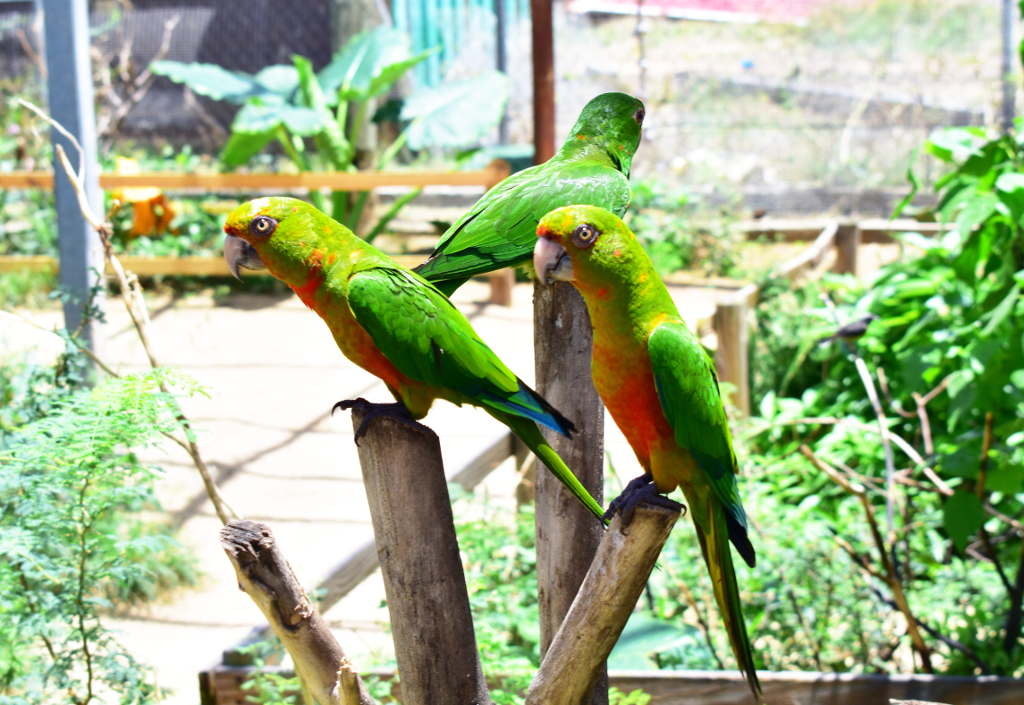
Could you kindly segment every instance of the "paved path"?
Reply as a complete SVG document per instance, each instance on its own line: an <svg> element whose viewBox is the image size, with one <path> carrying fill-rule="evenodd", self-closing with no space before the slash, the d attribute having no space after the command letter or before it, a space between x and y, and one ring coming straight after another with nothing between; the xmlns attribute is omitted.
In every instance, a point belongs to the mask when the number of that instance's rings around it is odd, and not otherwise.
<svg viewBox="0 0 1024 705"><path fill-rule="evenodd" d="M216 474L223 494L241 516L269 522L299 579L310 589L343 557L372 536L348 414L329 415L330 406L338 399L364 396L372 400L391 400L387 391L375 378L342 358L322 321L293 297L236 296L218 304L203 296L153 303L153 335L160 361L197 381L208 394L185 401L185 408L197 427L201 449ZM219 523L185 454L170 446L148 453L145 458L167 469L158 489L163 506L180 526L182 540L194 550L204 576L200 585L109 622L138 659L156 666L160 683L174 690L166 703L189 705L198 702L197 673L219 661L222 650L238 641L263 620L256 607L236 588L234 575L217 542ZM527 381L533 378L532 285L516 285L513 307L486 306L487 285L470 281L454 297L479 332L511 368ZM357 666L391 653L381 581L377 572L326 613ZM461 467L501 434L504 427L479 410L441 402L431 412L426 421L439 435L448 472ZM108 323L101 330L101 355L121 372L142 369L146 361L118 301L108 302ZM510 460L493 472L476 493L511 506L517 477ZM612 423L608 425L607 446L619 471L631 477L636 462ZM713 305L706 291L675 291L688 318L706 317ZM57 311L25 314L45 326L60 323Z"/></svg>

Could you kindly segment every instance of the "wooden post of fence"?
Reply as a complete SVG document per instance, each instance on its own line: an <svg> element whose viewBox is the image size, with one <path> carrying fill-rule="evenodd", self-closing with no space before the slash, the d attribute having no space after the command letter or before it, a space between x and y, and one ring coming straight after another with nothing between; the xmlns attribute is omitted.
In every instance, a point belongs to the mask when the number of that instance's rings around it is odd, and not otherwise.
<svg viewBox="0 0 1024 705"><path fill-rule="evenodd" d="M515 268L504 268L493 272L488 275L490 287L490 303L503 306L511 306L513 302L513 291L515 283ZM487 170L493 175L490 182L485 185L487 191L510 175L511 169L507 160L495 159L488 165ZM508 121L503 116L503 124ZM497 5L502 6L501 1Z"/></svg>
<svg viewBox="0 0 1024 705"><path fill-rule="evenodd" d="M858 272L858 251L862 239L860 228L856 222L842 222L838 226L835 236L836 257L832 270L837 273L847 273L856 276Z"/></svg>
<svg viewBox="0 0 1024 705"><path fill-rule="evenodd" d="M404 705L488 705L491 701L485 685L478 656L464 573L460 558L438 438L430 429L387 417L374 418L359 444L359 454L386 594ZM367 409L355 407L352 414L354 429L360 428Z"/></svg>
<svg viewBox="0 0 1024 705"><path fill-rule="evenodd" d="M534 164L543 163L553 156L556 148L555 139L555 103L553 12L552 0L531 0L531 51L533 70L533 118L535 151Z"/></svg>
<svg viewBox="0 0 1024 705"><path fill-rule="evenodd" d="M711 323L717 338L717 352L715 358L719 379L734 385L734 405L743 416L750 414L749 368L749 297L743 289L728 299L718 303Z"/></svg>
<svg viewBox="0 0 1024 705"><path fill-rule="evenodd" d="M546 399L573 422L578 430L571 440L546 431L546 437L599 504L603 497L603 406L592 383L590 363L592 334L587 309L578 292L568 283L559 282L549 286L534 284L535 367L537 388ZM536 521L537 569L540 612L541 652L545 653L575 597L602 537L602 525L562 485L545 467L538 467L536 486ZM602 666L591 695L580 702L598 705L607 704L607 674Z"/></svg>

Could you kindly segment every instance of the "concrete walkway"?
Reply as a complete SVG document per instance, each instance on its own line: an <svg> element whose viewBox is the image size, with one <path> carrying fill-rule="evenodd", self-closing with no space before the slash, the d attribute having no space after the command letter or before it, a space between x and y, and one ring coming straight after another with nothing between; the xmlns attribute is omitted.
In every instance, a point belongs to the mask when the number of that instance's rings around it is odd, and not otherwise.
<svg viewBox="0 0 1024 705"><path fill-rule="evenodd" d="M207 392L183 403L198 430L200 446L225 496L240 516L269 523L299 579L310 590L340 559L373 536L348 414L329 415L330 406L339 399L363 396L375 401L391 401L385 386L340 355L324 323L294 297L236 296L218 304L204 296L152 303L152 332L159 360L198 382ZM186 455L169 443L144 458L166 469L158 491L162 504L180 527L180 537L195 553L204 576L200 586L169 596L166 600L108 621L137 659L155 666L160 684L173 690L166 703L190 705L198 702L197 673L220 661L222 650L240 641L263 617L237 586L233 572L217 541L219 522ZM471 281L457 292L455 300L482 336L513 371L528 381L533 378L532 285L516 285L513 307L487 306L488 285ZM377 572L326 613L357 667L366 667L371 658L391 655L382 582ZM502 434L505 428L477 409L437 403L425 421L439 434L448 473L467 463ZM145 358L119 301L109 301L107 324L101 328L101 356L116 369L127 372L145 368ZM490 502L514 503L513 492L518 479L510 460L492 473L476 492ZM619 471L628 477L636 470L635 458L613 424L606 423L607 447ZM709 316L714 301L706 290L675 290L685 316L692 320ZM23 313L37 323L56 326L61 320L57 311Z"/></svg>

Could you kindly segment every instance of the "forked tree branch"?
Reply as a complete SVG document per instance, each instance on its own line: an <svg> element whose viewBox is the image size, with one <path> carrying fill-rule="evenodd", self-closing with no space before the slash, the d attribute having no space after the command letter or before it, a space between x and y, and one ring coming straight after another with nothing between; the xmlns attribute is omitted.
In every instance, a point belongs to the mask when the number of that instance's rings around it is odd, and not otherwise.
<svg viewBox="0 0 1024 705"><path fill-rule="evenodd" d="M309 600L277 545L268 525L248 520L234 520L222 527L220 533L221 543L236 572L240 589L247 593L263 613L292 658L296 672L308 696L318 705L376 705L358 676L354 674L350 663L322 617Z"/></svg>
<svg viewBox="0 0 1024 705"><path fill-rule="evenodd" d="M555 636L527 693L525 705L578 705L587 692L620 635L646 583L668 536L680 513L665 508L640 505L624 532L620 515L616 517L604 534L590 568L561 626Z"/></svg>

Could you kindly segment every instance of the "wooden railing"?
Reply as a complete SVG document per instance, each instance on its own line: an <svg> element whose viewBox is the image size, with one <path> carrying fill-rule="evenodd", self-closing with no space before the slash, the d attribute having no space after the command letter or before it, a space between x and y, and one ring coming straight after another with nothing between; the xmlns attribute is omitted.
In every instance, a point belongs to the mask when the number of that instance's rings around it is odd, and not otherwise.
<svg viewBox="0 0 1024 705"><path fill-rule="evenodd" d="M485 169L464 171L429 171L413 170L403 171L264 173L202 173L152 172L137 174L102 173L99 177L100 186L105 189L122 188L153 187L176 191L187 190L213 191L228 190L258 190L295 191L311 189L325 189L359 191L388 186L405 186L416 187L440 185L477 185L489 188L509 175L509 165L502 160L493 160ZM52 189L54 176L48 171L15 171L0 174L0 189L25 189L29 188Z"/></svg>
<svg viewBox="0 0 1024 705"><path fill-rule="evenodd" d="M424 187L429 186L480 186L487 190L510 174L508 162L495 160L483 169L467 171L411 171L267 173L200 173L154 172L135 174L102 173L98 179L103 189L155 187L171 191L246 191L250 192L269 191L277 193L324 189L360 191L392 186ZM177 256L152 257L126 256L120 259L128 269L142 276L161 275L225 276L231 274L222 258L214 256L181 257ZM53 189L53 174L47 171L17 171L0 174L0 189ZM0 256L0 272L25 271L58 271L59 263L54 256ZM508 269L490 274L491 291L490 302L510 306L514 273ZM412 267L424 261L422 256L392 255L403 266Z"/></svg>

